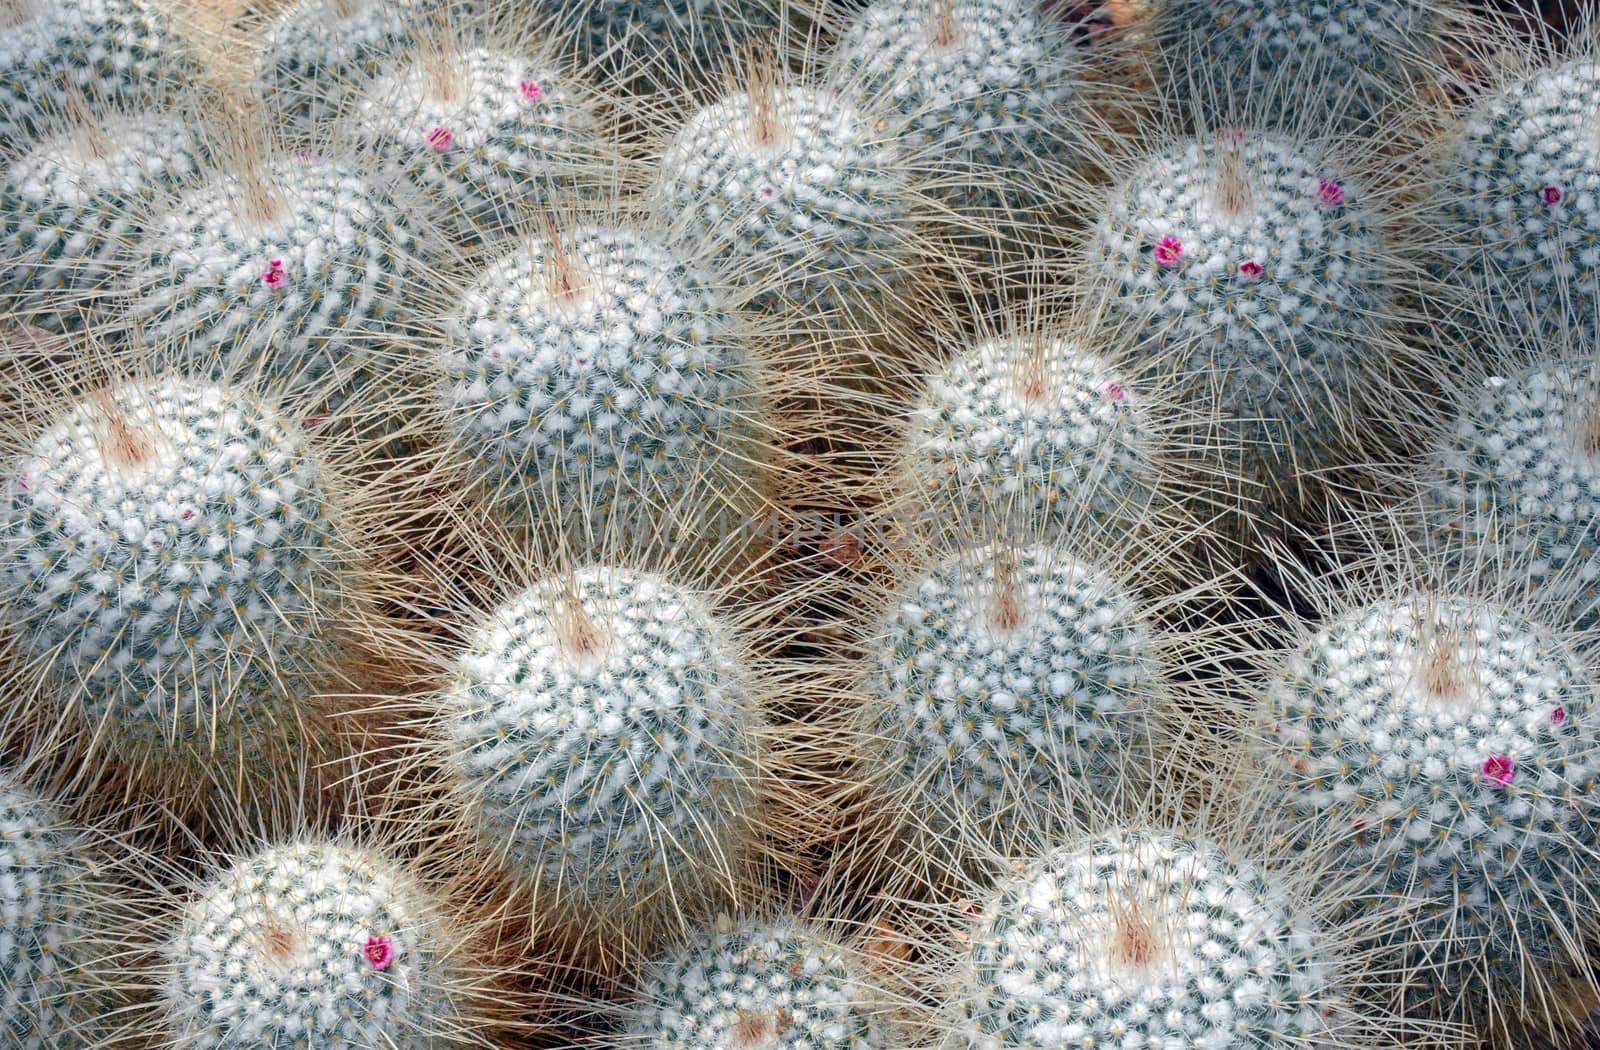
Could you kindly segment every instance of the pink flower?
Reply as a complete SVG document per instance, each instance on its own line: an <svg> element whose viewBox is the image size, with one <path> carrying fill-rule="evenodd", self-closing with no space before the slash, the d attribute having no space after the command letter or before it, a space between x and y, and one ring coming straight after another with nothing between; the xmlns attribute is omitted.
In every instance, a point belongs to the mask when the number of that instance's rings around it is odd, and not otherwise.
<svg viewBox="0 0 1600 1050"><path fill-rule="evenodd" d="M453 140L453 133L449 128L440 126L430 130L425 137L425 141L437 152L443 152L451 147Z"/></svg>
<svg viewBox="0 0 1600 1050"><path fill-rule="evenodd" d="M393 945L389 937L385 936L369 937L363 950L364 956L374 969L381 971L386 970L394 959Z"/></svg>
<svg viewBox="0 0 1600 1050"><path fill-rule="evenodd" d="M1567 712L1563 706L1558 706L1551 712L1551 722L1557 725L1563 724L1567 717Z"/></svg>
<svg viewBox="0 0 1600 1050"><path fill-rule="evenodd" d="M543 91L542 86L537 83L526 80L521 80L519 86L522 95L528 102L537 102L542 97Z"/></svg>
<svg viewBox="0 0 1600 1050"><path fill-rule="evenodd" d="M1552 185L1548 185L1542 188L1542 199L1548 205L1554 205L1560 203L1563 197L1562 191L1558 186Z"/></svg>
<svg viewBox="0 0 1600 1050"><path fill-rule="evenodd" d="M1104 388L1107 395L1116 401L1121 401L1125 399L1126 395L1125 390L1118 384L1114 382L1108 382Z"/></svg>
<svg viewBox="0 0 1600 1050"><path fill-rule="evenodd" d="M287 275L281 259L271 259L268 268L261 276L262 281L270 288L276 289L280 287L286 279Z"/></svg>
<svg viewBox="0 0 1600 1050"><path fill-rule="evenodd" d="M1156 244L1154 251L1155 259L1159 265L1169 267L1177 264L1183 252L1182 242L1171 236L1162 237Z"/></svg>
<svg viewBox="0 0 1600 1050"><path fill-rule="evenodd" d="M31 489L31 479L29 474L23 474L18 477L17 484L18 491L27 492Z"/></svg>
<svg viewBox="0 0 1600 1050"><path fill-rule="evenodd" d="M1341 205L1345 198L1345 192L1342 183L1323 177L1319 177L1318 200L1324 207L1333 207Z"/></svg>
<svg viewBox="0 0 1600 1050"><path fill-rule="evenodd" d="M1486 780L1495 786L1502 787L1510 783L1514 775L1514 761L1507 755L1495 755L1485 759L1483 766L1483 774Z"/></svg>
<svg viewBox="0 0 1600 1050"><path fill-rule="evenodd" d="M1263 272L1263 267L1257 262L1253 260L1246 260L1239 265L1238 271L1242 279L1248 282L1252 282L1260 278Z"/></svg>

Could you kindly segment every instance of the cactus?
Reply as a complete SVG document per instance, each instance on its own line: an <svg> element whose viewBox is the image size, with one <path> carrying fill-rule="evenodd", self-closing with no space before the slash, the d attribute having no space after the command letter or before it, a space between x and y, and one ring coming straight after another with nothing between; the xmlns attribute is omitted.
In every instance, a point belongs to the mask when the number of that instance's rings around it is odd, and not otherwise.
<svg viewBox="0 0 1600 1050"><path fill-rule="evenodd" d="M1294 132L1310 132L1327 127L1374 132L1379 121L1392 125L1402 107L1418 98L1426 85L1439 79L1445 56L1441 43L1454 24L1453 12L1438 0L1244 0L1223 5L1203 0L1155 0L1151 14L1151 31L1167 85L1179 105L1188 105L1201 126L1216 128L1249 119Z"/></svg>
<svg viewBox="0 0 1600 1050"><path fill-rule="evenodd" d="M456 933L426 890L389 857L369 849L313 840L273 847L240 860L216 874L184 906L166 944L157 1025L171 1045L193 1050L304 1046L341 1050L409 1050L458 1045L482 1045L466 1022L460 990L468 987Z"/></svg>
<svg viewBox="0 0 1600 1050"><path fill-rule="evenodd" d="M895 127L920 168L930 169L929 194L951 209L958 223L1014 214L1048 203L1054 196L1051 186L1076 151L1081 118L1083 62L1066 27L1036 5L1018 0L880 0L856 16L830 57L829 73L836 90L871 113L884 106L895 112Z"/></svg>
<svg viewBox="0 0 1600 1050"><path fill-rule="evenodd" d="M1129 345L1145 356L1144 385L1183 405L1207 430L1190 438L1218 487L1235 483L1242 491L1220 496L1237 504L1260 501L1241 521L1222 525L1247 532L1294 514L1312 499L1316 473L1348 462L1358 429L1372 429L1404 383L1390 375L1397 352L1382 342L1392 269L1383 238L1360 186L1345 182L1332 158L1283 137L1235 132L1216 142L1188 140L1149 155L1106 198L1090 239L1087 281L1103 302L1111 345Z"/></svg>
<svg viewBox="0 0 1600 1050"><path fill-rule="evenodd" d="M1498 599L1483 599L1459 581L1444 588L1395 588L1392 593L1339 599L1321 626L1308 632L1272 676L1262 731L1276 775L1267 785L1302 849L1329 855L1359 882L1346 898L1351 916L1375 913L1398 899L1404 916L1373 925L1370 936L1378 967L1408 975L1401 1005L1408 1016L1437 1016L1503 1036L1518 1014L1541 1026L1563 1018L1561 983L1582 970L1583 944L1596 928L1596 909L1585 887L1593 884L1597 824L1589 801L1596 773L1596 671L1580 649L1581 637Z"/></svg>
<svg viewBox="0 0 1600 1050"><path fill-rule="evenodd" d="M631 1015L624 1044L650 1050L733 1050L758 1044L778 1050L869 1050L889 1042L877 1000L881 997L860 954L798 921L742 919L702 933L671 956L654 963L628 1011Z"/></svg>
<svg viewBox="0 0 1600 1050"><path fill-rule="evenodd" d="M1525 365L1508 376L1488 376L1482 389L1467 393L1454 426L1433 448L1419 478L1426 527L1447 538L1446 555L1471 565L1487 556L1515 569L1517 586L1530 585L1552 600L1566 601L1566 618L1584 626L1594 626L1600 595L1600 475L1596 458L1600 453L1600 399L1594 366L1548 359Z"/></svg>
<svg viewBox="0 0 1600 1050"><path fill-rule="evenodd" d="M0 11L0 153L12 153L16 144L28 145L73 111L72 95L82 96L94 111L114 105L139 110L156 108L174 96L181 85L192 78L195 69L156 0L9 0L6 11Z"/></svg>
<svg viewBox="0 0 1600 1050"><path fill-rule="evenodd" d="M130 114L104 126L88 121L43 140L0 173L0 297L14 318L55 331L80 327L83 313L93 308L95 295L113 287L143 229L152 222L167 195L194 181L205 154L180 118L157 114Z"/></svg>
<svg viewBox="0 0 1600 1050"><path fill-rule="evenodd" d="M1280 878L1202 838L1148 829L1115 829L1052 850L997 886L977 914L959 964L959 1016L953 1023L958 1042L976 1050L1063 1045L1188 1045L1227 1048L1320 1044L1338 1034L1339 1023L1324 1016L1336 1012L1335 959L1327 954L1322 934Z"/></svg>
<svg viewBox="0 0 1600 1050"><path fill-rule="evenodd" d="M1447 156L1441 160L1428 191L1434 203L1426 237L1435 276L1470 298L1471 307L1492 317L1515 322L1532 334L1594 334L1600 330L1600 203L1594 191L1600 167L1600 60L1588 56L1539 70L1484 97L1462 121Z"/></svg>
<svg viewBox="0 0 1600 1050"><path fill-rule="evenodd" d="M912 412L899 473L910 502L923 502L942 532L957 536L1025 536L1049 539L1066 532L1089 543L1125 537L1146 519L1157 481L1157 433L1121 362L1111 362L1068 338L1027 338L988 339L956 354L929 380Z"/></svg>
<svg viewBox="0 0 1600 1050"><path fill-rule="evenodd" d="M259 370L284 383L291 398L311 416L341 411L355 394L372 389L398 365L396 339L407 332L406 307L414 309L423 267L415 255L419 240L415 205L343 164L305 153L267 163L251 162L179 198L176 207L149 228L127 278L132 298L126 323L157 344L173 343L192 365L217 376Z"/></svg>
<svg viewBox="0 0 1600 1050"><path fill-rule="evenodd" d="M0 552L0 594L23 653L39 664L45 698L66 701L68 725L137 776L149 769L152 787L208 782L228 765L304 761L308 697L332 677L333 627L351 599L354 556L342 535L330 477L298 432L267 404L245 390L169 378L121 385L69 406L18 450L12 462ZM11 716L28 716L32 705L20 705ZM45 720L54 729L56 702Z"/></svg>
<svg viewBox="0 0 1600 1050"><path fill-rule="evenodd" d="M1001 844L1019 829L1051 825L1049 808L1136 792L1150 778L1151 742L1146 708L1159 693L1161 675L1153 627L1131 592L1108 571L1050 546L1009 549L995 546L946 557L903 583L874 641L867 687L871 695L868 763L915 821L946 839L951 829Z"/></svg>
<svg viewBox="0 0 1600 1050"><path fill-rule="evenodd" d="M446 39L421 42L408 60L373 80L353 106L353 121L384 156L397 161L423 195L446 202L446 218L461 237L491 239L496 232L526 221L540 208L571 195L596 191L610 175L609 158L595 93L549 58Z"/></svg>
<svg viewBox="0 0 1600 1050"><path fill-rule="evenodd" d="M854 320L880 307L895 284L908 242L909 176L903 153L887 129L874 127L848 101L825 90L778 82L772 70L757 60L749 75L749 90L728 96L693 115L664 149L656 175L652 206L661 220L678 223L712 257L726 257L732 275L753 288L752 305L810 326L841 317Z"/></svg>
<svg viewBox="0 0 1600 1050"><path fill-rule="evenodd" d="M99 963L92 909L91 879L95 864L86 836L63 821L50 803L20 783L11 772L0 772L0 911L7 936L0 943L0 1031L17 1050L86 1050L101 1045L95 1023L105 1005L100 997L103 990L92 982L90 969Z"/></svg>
<svg viewBox="0 0 1600 1050"><path fill-rule="evenodd" d="M588 946L605 955L625 955L633 939L648 940L655 926L705 898L726 898L741 878L743 840L750 834L756 801L752 785L759 694L746 656L706 600L655 575L614 568L592 567L542 579L473 626L441 702L449 761L479 854L495 857L518 885L536 894L539 913L578 930L607 929Z"/></svg>
<svg viewBox="0 0 1600 1050"><path fill-rule="evenodd" d="M656 549L723 541L754 517L763 497L762 382L748 333L723 286L658 238L617 221L581 225L565 239L551 227L487 268L468 290L450 321L443 398L448 425L483 490L514 519L558 535L571 551L603 552L608 540L650 533Z"/></svg>

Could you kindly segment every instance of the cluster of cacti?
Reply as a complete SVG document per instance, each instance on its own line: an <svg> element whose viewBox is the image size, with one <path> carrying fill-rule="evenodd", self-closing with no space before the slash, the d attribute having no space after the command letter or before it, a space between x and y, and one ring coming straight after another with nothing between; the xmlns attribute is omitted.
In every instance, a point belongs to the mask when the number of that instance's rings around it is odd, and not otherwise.
<svg viewBox="0 0 1600 1050"><path fill-rule="evenodd" d="M0 0L0 678L0 1033L27 1050L619 1046L669 1048L1397 1047L1558 1046L1600 1002L1595 687L1600 471L1598 15L1541 36L1461 0L554 0Z"/></svg>

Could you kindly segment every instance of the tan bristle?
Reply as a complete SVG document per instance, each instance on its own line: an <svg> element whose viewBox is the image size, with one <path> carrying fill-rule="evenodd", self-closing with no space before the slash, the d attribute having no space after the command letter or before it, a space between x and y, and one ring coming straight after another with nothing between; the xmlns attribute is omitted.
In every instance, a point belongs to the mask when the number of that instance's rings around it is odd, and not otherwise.
<svg viewBox="0 0 1600 1050"><path fill-rule="evenodd" d="M360 0L333 0L332 7L332 13L336 19L341 20L352 18L359 12Z"/></svg>
<svg viewBox="0 0 1600 1050"><path fill-rule="evenodd" d="M105 158L110 152L110 140L101 124L95 117L83 92L70 78L63 79L62 95L73 149L84 160L96 160Z"/></svg>
<svg viewBox="0 0 1600 1050"><path fill-rule="evenodd" d="M266 917L263 932L263 938L266 956L273 961L281 963L286 962L292 957L298 943L293 930L275 916L270 915Z"/></svg>
<svg viewBox="0 0 1600 1050"><path fill-rule="evenodd" d="M954 0L934 0L932 31L930 35L930 41L935 47L949 48L958 42L959 32L954 13Z"/></svg>
<svg viewBox="0 0 1600 1050"><path fill-rule="evenodd" d="M1243 170L1242 147L1242 136L1233 131L1224 131L1218 136L1217 206L1227 214L1238 215L1248 210L1252 201L1250 189Z"/></svg>
<svg viewBox="0 0 1600 1050"><path fill-rule="evenodd" d="M568 590L560 622L557 626L557 633L569 655L581 660L592 656L601 648L603 637L599 627L583 608L576 591Z"/></svg>
<svg viewBox="0 0 1600 1050"><path fill-rule="evenodd" d="M751 104L751 133L754 144L761 146L770 146L778 141L782 130L779 121L777 110L775 56L769 51L752 48L747 51L746 65L748 94Z"/></svg>
<svg viewBox="0 0 1600 1050"><path fill-rule="evenodd" d="M545 243L545 265L542 271L546 293L553 300L559 302L570 302L580 297L585 289L585 283L575 259L563 240L559 223L550 214L544 214L540 221Z"/></svg>
<svg viewBox="0 0 1600 1050"><path fill-rule="evenodd" d="M1007 632L1016 630L1023 622L1023 613L1016 594L1017 588L1016 567L1013 559L1008 555L1000 558L996 573L996 593L994 607L992 611L993 623L999 629Z"/></svg>
<svg viewBox="0 0 1600 1050"><path fill-rule="evenodd" d="M1158 957L1160 947L1155 926L1145 909L1136 897L1126 897L1108 888L1108 895L1114 924L1110 948L1112 961L1120 966L1132 969L1148 969Z"/></svg>
<svg viewBox="0 0 1600 1050"><path fill-rule="evenodd" d="M95 396L102 406L105 413L109 440L103 451L107 460L125 467L136 467L147 461L152 451L149 444L134 433L120 407L103 391Z"/></svg>
<svg viewBox="0 0 1600 1050"><path fill-rule="evenodd" d="M732 1033L734 1046L751 1047L759 1045L765 1041L772 1029L772 1018L766 1012L741 1009L737 1011L735 1024Z"/></svg>
<svg viewBox="0 0 1600 1050"><path fill-rule="evenodd" d="M458 51L448 36L441 36L433 45L421 48L421 60L428 79L428 91L434 99L446 102L458 101L459 92L458 73L460 67Z"/></svg>
<svg viewBox="0 0 1600 1050"><path fill-rule="evenodd" d="M0 0L0 26L8 27L21 25L32 20L35 16L32 0Z"/></svg>
<svg viewBox="0 0 1600 1050"><path fill-rule="evenodd" d="M1443 624L1431 616L1419 625L1422 665L1419 683L1429 698L1441 701L1453 701L1461 698L1467 688L1467 668L1463 666L1461 651L1463 636L1461 626L1454 624Z"/></svg>

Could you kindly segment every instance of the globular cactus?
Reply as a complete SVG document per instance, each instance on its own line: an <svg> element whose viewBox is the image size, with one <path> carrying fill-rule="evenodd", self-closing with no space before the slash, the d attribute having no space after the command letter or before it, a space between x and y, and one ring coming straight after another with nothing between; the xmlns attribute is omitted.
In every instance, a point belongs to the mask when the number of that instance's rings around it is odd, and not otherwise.
<svg viewBox="0 0 1600 1050"><path fill-rule="evenodd" d="M1163 693L1163 653L1157 630L1138 597L1115 573L1056 547L995 545L944 557L901 582L878 629L868 640L863 764L881 787L874 808L886 797L939 841L964 836L984 845L1014 843L1020 833L1057 825L1059 816L1090 803L1114 807L1121 796L1144 794L1153 771L1152 727Z"/></svg>
<svg viewBox="0 0 1600 1050"><path fill-rule="evenodd" d="M891 1042L883 1016L885 996L860 952L839 943L822 931L799 921L746 919L720 921L717 928L700 933L673 954L652 964L634 1000L626 1006L630 1018L621 1045L649 1050L734 1050L758 1044L780 1050L870 1050Z"/></svg>
<svg viewBox="0 0 1600 1050"><path fill-rule="evenodd" d="M73 108L72 95L80 95L94 111L113 105L131 109L155 109L174 96L178 88L194 76L194 67L159 0L10 0L0 19L0 154L13 152L18 144L28 144L67 117Z"/></svg>
<svg viewBox="0 0 1600 1050"><path fill-rule="evenodd" d="M755 308L783 315L808 329L845 320L855 323L886 306L885 301L901 278L910 240L910 168L886 122L873 123L848 100L823 89L780 81L767 61L753 60L748 87L694 113L661 152L651 204L659 219L674 224L708 256L724 258L732 276L750 285Z"/></svg>
<svg viewBox="0 0 1600 1050"><path fill-rule="evenodd" d="M564 234L551 225L481 272L450 316L441 395L445 422L482 492L509 517L570 551L599 556L611 543L648 533L657 553L715 543L738 546L739 532L758 520L767 492L763 475L771 458L763 374L751 331L725 287L702 266L647 231L619 219L585 223Z"/></svg>
<svg viewBox="0 0 1600 1050"><path fill-rule="evenodd" d="M163 113L125 114L102 126L92 118L47 137L0 172L0 298L13 318L56 331L81 326L100 298L113 288L144 228L156 218L168 195L195 181L206 153L181 118Z"/></svg>
<svg viewBox="0 0 1600 1050"><path fill-rule="evenodd" d="M828 59L833 88L869 112L891 111L894 127L927 180L927 193L953 211L949 222L982 228L998 220L1023 218L1054 200L1053 185L1083 147L1084 63L1066 25L1036 5L1016 0L880 0L857 15Z"/></svg>
<svg viewBox="0 0 1600 1050"><path fill-rule="evenodd" d="M1310 627L1271 676L1260 727L1273 773L1263 785L1303 854L1326 858L1356 881L1340 896L1350 922L1389 913L1368 927L1366 953L1375 969L1407 975L1393 991L1407 1016L1471 1025L1485 1036L1503 1037L1573 1021L1573 997L1592 996L1582 959L1598 918L1591 893L1598 823L1591 800L1597 770L1596 677L1580 633L1534 617L1537 607L1478 595L1476 580L1461 576L1446 586L1347 587L1319 626Z"/></svg>
<svg viewBox="0 0 1600 1050"><path fill-rule="evenodd" d="M1202 127L1214 128L1250 120L1285 130L1309 133L1329 126L1375 133L1380 122L1392 128L1406 105L1419 100L1431 85L1442 82L1445 52L1442 43L1456 26L1458 13L1440 0L1370 0L1303 3L1292 0L1252 0L1220 5L1204 0L1152 0L1149 28L1168 89Z"/></svg>
<svg viewBox="0 0 1600 1050"><path fill-rule="evenodd" d="M38 695L11 710L7 721L41 717L55 743L74 735L94 748L97 768L106 761L149 790L166 793L231 791L240 769L263 761L269 774L249 780L251 794L264 794L270 777L304 764L322 748L310 700L337 680L335 626L352 606L358 558L345 535L333 478L296 428L249 390L173 378L126 382L63 407L47 426L25 434L11 454L0 545L0 589L7 625L28 660Z"/></svg>
<svg viewBox="0 0 1600 1050"><path fill-rule="evenodd" d="M385 378L405 368L407 334L413 329L406 310L418 310L425 288L417 202L345 163L303 153L270 161L255 157L185 194L146 232L126 279L131 300L124 322L143 338L172 347L187 366L220 376L256 370L278 380L305 415L367 416Z"/></svg>
<svg viewBox="0 0 1600 1050"><path fill-rule="evenodd" d="M1404 403L1411 386L1402 369L1405 355L1385 339L1395 273L1380 220L1363 187L1343 174L1336 159L1314 147L1274 134L1229 133L1216 140L1186 140L1150 153L1104 198L1090 238L1085 281L1104 313L1107 341L1143 357L1142 385L1185 409L1191 421L1186 441L1179 426L1172 441L1188 445L1214 496L1234 517L1218 526L1248 536L1297 515L1318 501L1319 475L1350 462L1358 445L1380 441L1396 401Z"/></svg>
<svg viewBox="0 0 1600 1050"><path fill-rule="evenodd" d="M727 901L747 882L748 845L756 826L760 680L734 632L703 596L653 574L596 565L546 577L485 615L470 631L440 701L441 730L450 773L475 854L496 861L556 934L575 933L579 947L606 965L645 946L663 924L694 913L707 901Z"/></svg>
<svg viewBox="0 0 1600 1050"><path fill-rule="evenodd" d="M100 861L92 852L88 836L65 821L52 805L8 772L0 774L0 913L7 936L0 942L0 1032L17 1050L84 1050L103 1045L97 1022L107 1008L106 985L96 981L93 969L106 965L104 934L95 923L95 871Z"/></svg>
<svg viewBox="0 0 1600 1050"><path fill-rule="evenodd" d="M383 158L396 162L422 194L444 203L444 218L462 238L490 239L559 201L608 187L614 167L595 92L546 55L524 55L520 46L501 48L462 38L455 32L420 40L406 60L372 81L353 105L352 121Z"/></svg>
<svg viewBox="0 0 1600 1050"><path fill-rule="evenodd" d="M264 1046L301 1046L343 1050L417 1050L436 1047L486 1045L474 1022L476 987L472 960L464 955L466 940L433 892L382 851L330 841L304 839L262 850L216 872L184 902L162 946L159 999L152 1010L152 1028L168 1045L185 1050L236 1050Z"/></svg>
<svg viewBox="0 0 1600 1050"><path fill-rule="evenodd" d="M1116 544L1147 522L1161 478L1162 436L1133 382L1130 362L1093 352L1075 338L1041 334L987 339L959 351L929 378L911 412L896 473L904 504L914 513L924 511L940 534L957 537L1019 536L1052 539L1066 533L1087 544Z"/></svg>
<svg viewBox="0 0 1600 1050"><path fill-rule="evenodd" d="M1469 308L1502 322L1510 320L1534 335L1593 335L1600 330L1600 201L1595 191L1600 171L1600 60L1591 55L1530 72L1482 98L1456 128L1448 153L1438 161L1427 189L1431 203L1425 241L1434 275L1465 298Z"/></svg>
<svg viewBox="0 0 1600 1050"><path fill-rule="evenodd" d="M1269 870L1205 838L1146 827L1106 830L1053 849L993 887L976 912L955 962L956 996L950 1043L975 1050L1068 1045L1255 1047L1283 1044L1308 1046L1349 1037L1336 978L1341 961L1288 884Z"/></svg>

